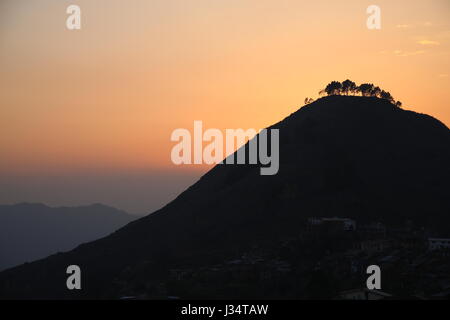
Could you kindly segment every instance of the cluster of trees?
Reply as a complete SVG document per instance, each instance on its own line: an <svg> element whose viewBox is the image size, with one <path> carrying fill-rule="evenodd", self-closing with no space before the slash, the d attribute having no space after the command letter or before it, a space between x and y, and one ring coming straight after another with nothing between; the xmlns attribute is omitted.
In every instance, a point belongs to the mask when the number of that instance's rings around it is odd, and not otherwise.
<svg viewBox="0 0 450 320"><path fill-rule="evenodd" d="M360 95L366 97L375 97L387 100L399 107L403 106L400 101L396 101L390 93L386 91L381 89L381 88L370 83L364 83L358 86L352 81L348 79L342 82L336 81L332 81L322 90L318 93L321 95L327 94L328 95Z"/></svg>
<svg viewBox="0 0 450 320"><path fill-rule="evenodd" d="M310 103L314 102L314 99L312 98L306 97L304 101L305 106L306 104L310 104Z"/></svg>

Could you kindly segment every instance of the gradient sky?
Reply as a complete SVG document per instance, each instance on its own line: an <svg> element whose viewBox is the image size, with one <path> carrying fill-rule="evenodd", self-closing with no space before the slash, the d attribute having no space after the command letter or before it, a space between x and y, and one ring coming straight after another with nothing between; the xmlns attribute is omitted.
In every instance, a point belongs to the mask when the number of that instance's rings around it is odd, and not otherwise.
<svg viewBox="0 0 450 320"><path fill-rule="evenodd" d="M206 128L263 128L282 119L302 106L305 97L315 97L328 81L351 79L357 83L372 82L389 91L409 109L436 117L448 126L450 122L448 103L450 96L450 2L446 0L308 1L290 0L94 0L0 0L0 203L28 201L59 205L72 205L101 202L137 213L150 212L164 204L198 178L208 167L175 167L170 161L170 133L177 128L192 128L194 120L202 120ZM78 4L82 11L82 30L70 31L65 28L66 9L69 4ZM373 3L381 7L382 30L368 30L366 8Z"/></svg>

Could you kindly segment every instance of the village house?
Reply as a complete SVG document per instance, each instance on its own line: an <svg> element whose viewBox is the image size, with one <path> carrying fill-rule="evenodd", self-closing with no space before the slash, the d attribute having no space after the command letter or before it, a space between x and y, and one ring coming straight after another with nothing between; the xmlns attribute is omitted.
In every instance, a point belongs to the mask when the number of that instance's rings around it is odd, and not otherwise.
<svg viewBox="0 0 450 320"><path fill-rule="evenodd" d="M336 217L330 218L326 218L312 217L308 219L308 224L311 226L319 226L330 225L334 225L338 226L341 230L346 231L355 231L356 229L356 221L348 218L340 218Z"/></svg>
<svg viewBox="0 0 450 320"><path fill-rule="evenodd" d="M359 232L363 234L371 236L384 237L386 234L386 226L380 222L373 222L371 223L362 225L358 227Z"/></svg>
<svg viewBox="0 0 450 320"><path fill-rule="evenodd" d="M442 250L446 250L450 249L450 239L448 238L429 238L428 240L429 250L431 251Z"/></svg>
<svg viewBox="0 0 450 320"><path fill-rule="evenodd" d="M371 254L383 252L385 250L390 247L390 243L388 240L382 239L376 239L374 240L367 240L359 242L356 246L356 249L360 250L365 253L370 255Z"/></svg>

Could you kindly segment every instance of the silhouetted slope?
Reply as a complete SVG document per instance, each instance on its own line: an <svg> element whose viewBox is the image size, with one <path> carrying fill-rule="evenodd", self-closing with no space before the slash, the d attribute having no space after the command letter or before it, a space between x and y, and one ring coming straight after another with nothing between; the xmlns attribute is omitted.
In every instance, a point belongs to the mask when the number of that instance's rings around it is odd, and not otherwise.
<svg viewBox="0 0 450 320"><path fill-rule="evenodd" d="M0 270L20 264L43 258L59 251L68 251L82 243L98 239L107 235L135 219L135 217L114 208L98 204L79 207L51 207L41 204L22 203L14 205L0 205Z"/></svg>
<svg viewBox="0 0 450 320"><path fill-rule="evenodd" d="M45 298L62 297L117 297L115 283L125 276L136 279L145 274L156 279L167 272L168 267L193 259L205 263L213 260L217 253L231 252L251 244L266 244L282 235L295 234L308 216L345 216L365 220L376 219L395 224L403 223L405 219L411 219L436 232L450 232L450 201L448 195L450 152L450 133L447 127L432 117L398 109L387 101L375 98L330 96L302 108L274 126L280 129L280 170L276 176L261 176L258 165L218 165L171 203L154 213L131 223L108 237L79 247L71 252L53 256L47 259L0 273L0 296ZM65 289L65 268L70 264L79 264L83 271L83 290L73 293Z"/></svg>

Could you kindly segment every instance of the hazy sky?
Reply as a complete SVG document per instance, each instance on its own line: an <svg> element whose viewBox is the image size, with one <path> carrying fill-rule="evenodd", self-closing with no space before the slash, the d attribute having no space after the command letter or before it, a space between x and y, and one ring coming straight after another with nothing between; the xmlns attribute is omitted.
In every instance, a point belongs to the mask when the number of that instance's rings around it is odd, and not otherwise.
<svg viewBox="0 0 450 320"><path fill-rule="evenodd" d="M314 97L329 81L349 78L357 82L372 82L389 91L404 104L404 108L432 115L449 125L450 71L450 2L446 0L308 1L290 0L94 0L0 0L0 203L24 201L43 202L54 205L102 202L135 212L149 212L167 202L196 179L208 168L188 166L176 169L170 159L170 133L177 128L192 128L194 120L202 120L206 128L263 128L280 120L302 106L305 97ZM82 29L77 31L66 30L66 7L71 4L80 5L82 12ZM372 4L381 6L382 30L368 30L366 8Z"/></svg>

